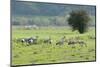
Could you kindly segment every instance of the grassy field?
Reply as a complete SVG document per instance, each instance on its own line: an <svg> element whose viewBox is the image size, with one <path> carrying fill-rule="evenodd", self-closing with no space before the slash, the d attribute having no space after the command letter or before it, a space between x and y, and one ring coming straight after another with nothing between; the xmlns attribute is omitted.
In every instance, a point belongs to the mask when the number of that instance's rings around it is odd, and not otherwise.
<svg viewBox="0 0 100 67"><path fill-rule="evenodd" d="M65 63L70 62L87 61L95 61L95 39L90 39L89 40L88 35L95 36L95 29L91 28L89 31L84 34L79 34L77 31L73 32L68 28L56 28L58 29L52 28L43 28L35 30L33 29L30 30L20 29L13 28L12 31L12 65L18 65L35 64L39 64L54 63L67 62ZM66 43L65 43L62 45L57 45L55 44L56 42L57 41L63 36L65 35L67 39L68 38L79 36L81 38L86 42L87 46L87 47L84 46L82 47L81 48L79 44L75 45L75 48L73 48L69 45ZM25 44L20 43L22 42L16 42L17 39L28 37L32 37L33 36L39 36L38 43L39 44L35 44L28 46ZM51 36L54 42L51 44L44 44L43 42L39 42L39 40L43 39L48 36Z"/></svg>

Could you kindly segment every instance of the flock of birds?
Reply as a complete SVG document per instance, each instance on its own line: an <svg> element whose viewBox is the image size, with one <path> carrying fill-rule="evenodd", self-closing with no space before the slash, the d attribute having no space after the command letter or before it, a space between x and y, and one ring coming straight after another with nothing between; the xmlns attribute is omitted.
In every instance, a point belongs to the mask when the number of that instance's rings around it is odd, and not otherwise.
<svg viewBox="0 0 100 67"><path fill-rule="evenodd" d="M83 40L78 36L67 39L66 36L63 36L62 38L55 42L57 43L54 44L59 45L63 45L65 43L69 44L67 45L72 45L79 44L81 46L86 46L87 48L87 44L86 41ZM38 43L39 37L40 36L33 36L35 37L24 38L17 40L21 42L21 43L25 43L29 45L36 44ZM50 37L46 37L48 38L42 39L43 44L44 43L51 44L55 41ZM96 38L92 36L88 36L89 39L96 39Z"/></svg>

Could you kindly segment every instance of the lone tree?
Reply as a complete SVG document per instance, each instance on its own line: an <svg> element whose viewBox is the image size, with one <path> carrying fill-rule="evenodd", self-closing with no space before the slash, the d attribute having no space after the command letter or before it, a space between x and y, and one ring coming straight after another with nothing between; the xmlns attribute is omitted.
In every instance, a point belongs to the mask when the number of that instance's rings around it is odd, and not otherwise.
<svg viewBox="0 0 100 67"><path fill-rule="evenodd" d="M88 23L90 19L90 18L87 12L83 10L75 10L77 11L73 11L70 13L70 17L68 19L68 23L72 28L73 31L78 30L81 35L82 33L83 35L84 31L85 33L88 27Z"/></svg>

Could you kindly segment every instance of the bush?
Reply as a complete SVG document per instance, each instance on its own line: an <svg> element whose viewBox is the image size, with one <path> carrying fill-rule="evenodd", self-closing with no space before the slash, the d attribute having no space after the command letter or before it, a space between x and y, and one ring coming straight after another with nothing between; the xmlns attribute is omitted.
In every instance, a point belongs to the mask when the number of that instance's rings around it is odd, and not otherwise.
<svg viewBox="0 0 100 67"><path fill-rule="evenodd" d="M90 19L90 18L87 12L83 10L75 10L77 11L73 11L70 13L70 17L68 19L68 24L72 27L73 31L76 30L80 31L78 32L82 34L82 33L86 32L86 31L88 27L88 23Z"/></svg>

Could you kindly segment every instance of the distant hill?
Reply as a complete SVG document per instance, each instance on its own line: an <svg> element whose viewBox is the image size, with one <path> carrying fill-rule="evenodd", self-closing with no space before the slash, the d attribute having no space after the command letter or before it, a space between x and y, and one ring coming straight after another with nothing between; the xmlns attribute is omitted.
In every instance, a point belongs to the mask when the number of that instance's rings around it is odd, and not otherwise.
<svg viewBox="0 0 100 67"><path fill-rule="evenodd" d="M12 0L12 7L11 5L12 10L11 10L13 15L36 15L51 16L55 16L68 14L70 11L80 9L86 10L90 15L95 15L95 7L93 6L89 6L75 5L69 5L65 4L67 5L61 4L57 4L43 3L37 2L39 3L33 2L23 2Z"/></svg>
<svg viewBox="0 0 100 67"><path fill-rule="evenodd" d="M95 24L95 7L93 6L89 6L75 5L67 4L69 5L65 4L67 5L63 4L58 4L48 3L32 2L24 2L13 0L12 1L11 6L12 20L12 24L15 25L31 25L46 26L68 26L67 18L69 17L66 17L70 15L68 14L73 10L81 9L86 10L91 17L91 20L89 25L94 26Z"/></svg>

